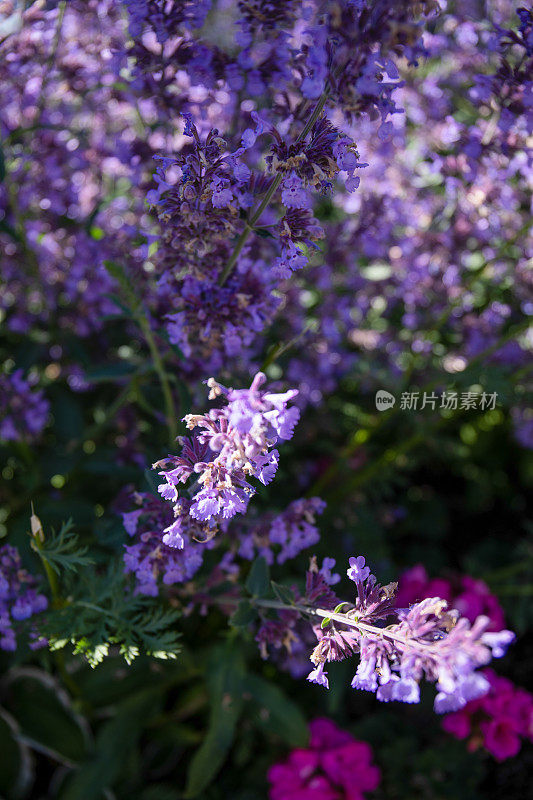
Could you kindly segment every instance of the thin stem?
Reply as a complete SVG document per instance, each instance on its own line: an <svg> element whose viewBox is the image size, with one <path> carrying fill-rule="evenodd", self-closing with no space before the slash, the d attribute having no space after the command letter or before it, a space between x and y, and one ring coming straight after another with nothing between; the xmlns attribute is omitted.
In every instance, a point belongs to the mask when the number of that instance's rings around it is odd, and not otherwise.
<svg viewBox="0 0 533 800"><path fill-rule="evenodd" d="M37 535L32 538L32 544L33 548L38 554L42 562L52 595L54 608L60 608L65 604L61 597L57 575L44 554L41 543Z"/></svg>
<svg viewBox="0 0 533 800"><path fill-rule="evenodd" d="M57 574L51 566L44 553L39 535L32 536L32 547L38 554L42 562L52 595L53 607L59 609L65 605L65 601L61 596ZM58 669L58 670L65 684L74 696L81 697L81 690L66 668L64 654L60 649L52 652Z"/></svg>
<svg viewBox="0 0 533 800"><path fill-rule="evenodd" d="M46 98L45 91L55 60L60 41L63 22L66 10L66 0L61 0L59 6L57 23L51 52L45 66L44 74L42 78L40 94L40 99L37 105L36 120L40 117L46 106Z"/></svg>
<svg viewBox="0 0 533 800"><path fill-rule="evenodd" d="M283 174L278 174L274 179L257 210L250 217L247 225L238 238L231 256L226 266L219 279L219 285L223 286L230 275L247 240L254 227L269 204L277 190L283 178ZM321 97L318 101L313 112L296 141L300 142L305 139L323 110L329 94L329 88L323 92Z"/></svg>
<svg viewBox="0 0 533 800"><path fill-rule="evenodd" d="M358 620L347 615L324 609L294 604L287 604L280 601L265 600L258 598L253 598L250 602L254 605L283 610L291 610L311 616L316 616L321 618L335 621L356 629L362 633L366 633L377 637L391 640L405 647L415 647L406 637L399 635L387 628L379 628ZM416 647L423 645L426 650L433 650L431 643L417 640Z"/></svg>
<svg viewBox="0 0 533 800"><path fill-rule="evenodd" d="M253 226L258 220L265 209L269 204L280 184L282 179L282 175L277 175L268 189L262 202L254 214L250 217L249 222L240 235L230 258L226 266L219 279L219 285L222 287L230 275L247 240L253 229Z"/></svg>
<svg viewBox="0 0 533 800"><path fill-rule="evenodd" d="M170 443L173 444L177 436L177 415L175 407L170 384L163 361L148 321L145 317L139 314L138 319L150 351L156 372L159 378L160 383L164 399L167 424L169 429Z"/></svg>

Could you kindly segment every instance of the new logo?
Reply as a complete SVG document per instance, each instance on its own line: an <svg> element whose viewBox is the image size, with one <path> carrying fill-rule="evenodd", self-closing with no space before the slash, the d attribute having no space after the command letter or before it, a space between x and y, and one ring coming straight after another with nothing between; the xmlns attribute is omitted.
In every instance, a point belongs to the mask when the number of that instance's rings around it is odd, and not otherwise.
<svg viewBox="0 0 533 800"><path fill-rule="evenodd" d="M393 407L396 401L396 399L393 395L388 392L384 390L378 390L375 396L375 402L377 410L382 411L386 410Z"/></svg>

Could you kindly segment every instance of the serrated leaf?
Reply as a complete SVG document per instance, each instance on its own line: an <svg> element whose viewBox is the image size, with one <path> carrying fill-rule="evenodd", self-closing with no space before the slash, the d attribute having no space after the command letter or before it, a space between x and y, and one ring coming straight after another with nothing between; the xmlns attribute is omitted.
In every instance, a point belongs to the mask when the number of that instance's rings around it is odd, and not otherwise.
<svg viewBox="0 0 533 800"><path fill-rule="evenodd" d="M38 548L39 552L54 571L58 574L63 570L77 571L78 567L91 565L94 561L86 555L88 548L79 544L79 536L72 531L73 521L70 519L63 524L58 534L53 530L45 536L44 541L40 543Z"/></svg>
<svg viewBox="0 0 533 800"><path fill-rule="evenodd" d="M207 732L204 741L193 757L189 768L185 798L196 798L213 780L224 762L232 744L237 723L242 711L243 703L242 692L244 676L244 665L241 654L233 642L228 642L227 646L216 649L210 662L208 674L208 686L211 709Z"/></svg>
<svg viewBox="0 0 533 800"><path fill-rule="evenodd" d="M304 747L307 743L309 734L306 719L296 704L276 685L271 683L256 675L249 675L245 677L244 691L249 693L260 708L259 718L262 724L281 736L288 745L295 747Z"/></svg>
<svg viewBox="0 0 533 800"><path fill-rule="evenodd" d="M264 597L268 592L270 587L269 568L267 563L264 557L258 556L253 562L245 584L248 591L253 597Z"/></svg>

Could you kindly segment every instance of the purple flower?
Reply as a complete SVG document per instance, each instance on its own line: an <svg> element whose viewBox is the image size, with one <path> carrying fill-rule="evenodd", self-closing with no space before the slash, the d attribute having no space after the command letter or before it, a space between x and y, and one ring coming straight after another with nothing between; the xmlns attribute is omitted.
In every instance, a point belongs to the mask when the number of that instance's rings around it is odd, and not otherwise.
<svg viewBox="0 0 533 800"><path fill-rule="evenodd" d="M346 572L351 581L363 583L366 581L370 574L370 568L365 565L365 558L361 555L356 558L352 556L349 560L350 567Z"/></svg>
<svg viewBox="0 0 533 800"><path fill-rule="evenodd" d="M393 604L397 584L381 587L365 565L365 558L350 558L349 576L357 585L356 604L338 603L337 598L311 592L312 580L317 570L308 572L306 598L298 603L307 603L306 613L315 614L324 621L312 627L318 641L310 658L316 668L309 677L311 681L328 686L323 678L324 666L327 662L343 659L359 652L360 660L351 684L353 688L375 692L378 700L418 703L420 699L419 683L423 677L437 685L435 708L438 713L457 709L487 693L490 683L476 670L489 662L491 658L501 656L515 636L509 631L486 633L491 620L481 615L472 623L454 611L448 611L446 601L436 597L427 598L407 609L396 609ZM382 628L374 623L394 614L397 621Z"/></svg>
<svg viewBox="0 0 533 800"><path fill-rule="evenodd" d="M313 683L323 686L327 689L329 689L329 683L328 679L327 674L324 670L324 663L320 663L315 669L311 671L307 677L307 680Z"/></svg>
<svg viewBox="0 0 533 800"><path fill-rule="evenodd" d="M300 411L287 405L298 393L294 390L281 394L260 391L266 379L263 373L257 373L249 389L237 390L224 387L213 379L209 379L210 399L222 398L225 406L202 415L187 415L184 420L190 430L200 429L191 440L184 440L181 456L170 456L153 466L163 468L160 474L167 480L158 488L163 497L175 503L178 497L177 482L186 482L194 475L196 489L188 512L196 520L207 523L210 529L216 529L217 523L244 512L255 490L248 480L253 477L265 485L273 479L278 466L279 454L273 447L280 439L291 439Z"/></svg>
<svg viewBox="0 0 533 800"><path fill-rule="evenodd" d="M33 389L35 382L24 378L22 369L18 369L10 375L0 375L0 406L1 410L0 427L0 440L9 441L33 441L40 435L47 422L49 411L49 404L42 391Z"/></svg>
<svg viewBox="0 0 533 800"><path fill-rule="evenodd" d="M203 525L191 518L189 504L185 501L181 501L174 507L174 514L167 504L149 494L135 493L131 499L138 508L122 515L129 522L133 517L136 521L136 527L132 535L134 539L133 544L124 546L124 571L134 573L136 580L135 594L159 595L161 581L166 586L183 583L191 578L202 564L205 545L197 540L208 538L208 532Z"/></svg>
<svg viewBox="0 0 533 800"><path fill-rule="evenodd" d="M516 637L512 631L508 630L503 630L498 632L487 632L483 634L482 639L483 643L492 649L492 657L497 658L503 657L508 649L509 645L513 643Z"/></svg>
<svg viewBox="0 0 533 800"><path fill-rule="evenodd" d="M37 579L22 568L20 556L16 548L6 544L0 547L0 649L11 651L16 650L16 631L13 622L23 622L44 611L48 606L48 601L46 597L36 591ZM29 633L34 642L40 642L39 647L47 643L38 634L35 625L31 625Z"/></svg>
<svg viewBox="0 0 533 800"><path fill-rule="evenodd" d="M281 198L284 205L290 208L300 208L298 209L308 208L310 204L309 197L304 187L303 181L293 171L283 180L282 187Z"/></svg>

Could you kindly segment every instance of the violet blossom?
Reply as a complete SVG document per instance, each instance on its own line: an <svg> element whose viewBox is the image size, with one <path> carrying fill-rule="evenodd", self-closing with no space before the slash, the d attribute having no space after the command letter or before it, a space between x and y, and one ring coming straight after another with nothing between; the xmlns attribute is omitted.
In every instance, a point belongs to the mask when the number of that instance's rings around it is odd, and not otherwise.
<svg viewBox="0 0 533 800"><path fill-rule="evenodd" d="M17 643L16 637L17 631L23 622L46 610L48 603L46 596L37 591L37 578L22 568L21 559L18 550L10 545L6 544L0 547L0 648L7 651L16 651ZM30 627L30 648L36 649L46 645L46 640L39 636L33 618Z"/></svg>
<svg viewBox="0 0 533 800"><path fill-rule="evenodd" d="M263 373L257 373L249 389L237 390L224 387L212 378L208 381L210 399L220 398L226 405L201 415L188 414L183 420L191 431L200 430L192 438L183 440L183 448L180 456L169 456L153 465L167 481L159 486L160 493L167 500L175 504L176 521L170 529L180 528L181 510L178 514L178 484L188 482L191 502L188 512L194 519L204 523L209 530L216 531L217 524L245 511L251 498L256 490L249 481L253 477L265 486L275 477L280 454L274 446L280 441L292 438L299 415L299 409L287 406L298 393L295 389L282 394L260 390L266 379Z"/></svg>
<svg viewBox="0 0 533 800"><path fill-rule="evenodd" d="M437 690L434 706L438 714L463 708L466 703L487 693L490 685L477 668L486 666L492 658L502 657L515 636L510 630L489 633L490 619L480 614L471 625L466 617L460 617L457 611L449 609L446 601L438 597L429 597L404 609L394 609L395 584L381 587L365 565L365 558L351 558L347 576L355 582L357 591L355 603L341 603L330 609L322 607L319 615L326 619L322 626L314 626L318 642L310 658L315 667L307 679L328 688L326 663L343 659L358 652L360 660L351 687L376 693L377 699L386 702L393 700L411 703L419 703L420 695L419 683L423 677L436 684ZM384 627L374 625L393 616L396 621Z"/></svg>

